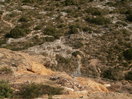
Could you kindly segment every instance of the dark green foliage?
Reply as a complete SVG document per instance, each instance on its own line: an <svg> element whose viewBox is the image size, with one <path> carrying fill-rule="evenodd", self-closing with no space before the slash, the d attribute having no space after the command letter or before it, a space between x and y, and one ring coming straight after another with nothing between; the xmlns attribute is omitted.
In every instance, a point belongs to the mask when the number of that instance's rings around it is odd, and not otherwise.
<svg viewBox="0 0 132 99"><path fill-rule="evenodd" d="M132 80L132 71L128 72L125 76L125 79L128 80Z"/></svg>
<svg viewBox="0 0 132 99"><path fill-rule="evenodd" d="M78 5L86 3L86 2L90 0L65 0L64 3L65 6L76 5Z"/></svg>
<svg viewBox="0 0 132 99"><path fill-rule="evenodd" d="M13 95L13 89L12 91L10 84L9 86L8 82L4 81L0 81L0 99L3 98L11 98Z"/></svg>
<svg viewBox="0 0 132 99"><path fill-rule="evenodd" d="M28 18L24 17L22 17L17 21L22 22L28 22L29 21Z"/></svg>
<svg viewBox="0 0 132 99"><path fill-rule="evenodd" d="M123 54L124 58L128 60L132 60L132 49L129 49L123 52Z"/></svg>
<svg viewBox="0 0 132 99"><path fill-rule="evenodd" d="M69 58L65 58L59 55L56 55L56 60L57 58L58 63L62 63L66 64L70 63L70 59Z"/></svg>
<svg viewBox="0 0 132 99"><path fill-rule="evenodd" d="M78 55L82 55L80 51L76 51L71 54L76 57Z"/></svg>
<svg viewBox="0 0 132 99"><path fill-rule="evenodd" d="M19 38L25 36L26 36L26 34L30 31L28 29L16 26L16 27L11 30L11 31L4 36L7 38Z"/></svg>
<svg viewBox="0 0 132 99"><path fill-rule="evenodd" d="M46 35L48 35L52 36L56 38L58 38L62 35L60 31L58 31L55 27L49 26L45 28L43 33Z"/></svg>
<svg viewBox="0 0 132 99"><path fill-rule="evenodd" d="M78 33L78 31L79 27L76 25L72 25L68 27L70 28L69 29L68 34L74 34Z"/></svg>
<svg viewBox="0 0 132 99"><path fill-rule="evenodd" d="M127 15L127 20L131 22L132 22L132 14L128 14L130 15Z"/></svg>
<svg viewBox="0 0 132 99"><path fill-rule="evenodd" d="M22 3L39 3L43 1L44 0L22 0Z"/></svg>
<svg viewBox="0 0 132 99"><path fill-rule="evenodd" d="M99 8L89 7L90 8L86 9L86 12L91 14L94 15L103 15L108 13L109 11L104 10Z"/></svg>
<svg viewBox="0 0 132 99"><path fill-rule="evenodd" d="M66 5L64 6L75 5L77 4L76 0L65 0L64 4Z"/></svg>
<svg viewBox="0 0 132 99"><path fill-rule="evenodd" d="M46 37L43 39L47 42L52 42L56 39L53 37Z"/></svg>
<svg viewBox="0 0 132 99"><path fill-rule="evenodd" d="M103 77L108 79L117 80L122 80L124 77L123 71L117 68L113 68L115 69L109 69L103 72Z"/></svg>
<svg viewBox="0 0 132 99"><path fill-rule="evenodd" d="M63 94L62 93L63 89L61 88L56 87L52 87L48 85L39 84L33 83L29 83L31 84L26 84L22 86L19 93L21 97L30 99L31 98L36 98L44 94L53 95Z"/></svg>
<svg viewBox="0 0 132 99"><path fill-rule="evenodd" d="M12 70L10 68L4 67L2 68L0 68L0 74L12 74Z"/></svg>
<svg viewBox="0 0 132 99"><path fill-rule="evenodd" d="M41 30L42 26L39 25L35 27L34 30Z"/></svg>
<svg viewBox="0 0 132 99"><path fill-rule="evenodd" d="M93 16L93 18L89 17L85 20L88 22L93 23L99 25L103 25L111 23L110 19L100 16L94 18Z"/></svg>

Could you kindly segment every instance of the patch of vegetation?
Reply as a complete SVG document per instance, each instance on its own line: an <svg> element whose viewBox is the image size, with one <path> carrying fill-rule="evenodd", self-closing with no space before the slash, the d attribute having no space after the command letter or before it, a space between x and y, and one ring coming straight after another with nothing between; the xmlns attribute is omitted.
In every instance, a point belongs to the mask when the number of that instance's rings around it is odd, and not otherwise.
<svg viewBox="0 0 132 99"><path fill-rule="evenodd" d="M110 12L108 11L103 9L91 7L90 6L87 10L86 8L86 12L91 14L94 15L101 15L108 14Z"/></svg>
<svg viewBox="0 0 132 99"><path fill-rule="evenodd" d="M127 20L131 22L132 22L132 14L128 14L130 15L127 15Z"/></svg>
<svg viewBox="0 0 132 99"><path fill-rule="evenodd" d="M125 79L128 80L132 80L132 71L128 72L125 76Z"/></svg>
<svg viewBox="0 0 132 99"><path fill-rule="evenodd" d="M42 26L41 25L37 25L34 29L35 30L41 30Z"/></svg>
<svg viewBox="0 0 132 99"><path fill-rule="evenodd" d="M78 55L82 55L80 51L76 51L71 54L76 57Z"/></svg>
<svg viewBox="0 0 132 99"><path fill-rule="evenodd" d="M59 63L63 63L67 64L70 63L70 59L69 58L65 58L59 55L56 55L56 58Z"/></svg>
<svg viewBox="0 0 132 99"><path fill-rule="evenodd" d="M132 49L131 48L123 52L123 54L124 58L128 60L132 60Z"/></svg>
<svg viewBox="0 0 132 99"><path fill-rule="evenodd" d="M63 35L63 34L54 27L50 26L49 26L45 28L43 33L45 34L43 35L48 35L52 36L56 38L58 38Z"/></svg>
<svg viewBox="0 0 132 99"><path fill-rule="evenodd" d="M6 67L2 67L4 68L0 68L0 74L12 74L13 73L11 69Z"/></svg>
<svg viewBox="0 0 132 99"><path fill-rule="evenodd" d="M11 30L11 31L4 36L7 38L18 38L26 36L29 32L29 29L20 27L18 26L17 26Z"/></svg>
<svg viewBox="0 0 132 99"><path fill-rule="evenodd" d="M13 91L11 87L7 81L0 81L0 98L11 98L13 95Z"/></svg>
<svg viewBox="0 0 132 99"><path fill-rule="evenodd" d="M78 42L73 43L73 47L76 49L83 47L85 45L81 42L77 41Z"/></svg>
<svg viewBox="0 0 132 99"><path fill-rule="evenodd" d="M62 94L63 88L53 87L52 87L48 85L39 84L33 83L29 83L31 84L26 84L22 86L19 93L21 97L29 99L34 98L36 98L45 94L52 95L57 95Z"/></svg>
<svg viewBox="0 0 132 99"><path fill-rule="evenodd" d="M95 17L89 17L85 20L88 22L93 23L99 25L103 25L110 24L111 23L110 19L106 18L102 16L99 16Z"/></svg>
<svg viewBox="0 0 132 99"><path fill-rule="evenodd" d="M74 34L78 33L78 31L79 27L76 25L72 25L68 27L70 28L69 29L68 34Z"/></svg>
<svg viewBox="0 0 132 99"><path fill-rule="evenodd" d="M65 6L76 5L82 4L87 2L87 0L65 0L64 3Z"/></svg>
<svg viewBox="0 0 132 99"><path fill-rule="evenodd" d="M29 19L25 17L22 17L17 21L22 22L28 22L29 20Z"/></svg>
<svg viewBox="0 0 132 99"><path fill-rule="evenodd" d="M23 4L24 3L39 3L43 1L44 0L21 0Z"/></svg>
<svg viewBox="0 0 132 99"><path fill-rule="evenodd" d="M117 68L113 68L115 69L109 69L103 72L103 77L109 79L116 80L120 80L124 79L124 75L123 71Z"/></svg>

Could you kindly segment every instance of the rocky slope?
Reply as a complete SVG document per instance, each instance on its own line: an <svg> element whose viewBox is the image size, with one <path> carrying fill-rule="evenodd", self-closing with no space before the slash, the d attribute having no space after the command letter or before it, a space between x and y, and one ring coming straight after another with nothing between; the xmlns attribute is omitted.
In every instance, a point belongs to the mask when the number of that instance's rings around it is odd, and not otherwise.
<svg viewBox="0 0 132 99"><path fill-rule="evenodd" d="M110 99L111 99L112 96L108 94L113 94L106 88L108 84L104 84L98 83L92 79L88 78L78 77L72 77L67 74L63 72L56 72L52 71L49 69L45 68L41 61L41 56L31 55L21 52L15 52L10 50L4 49L0 49L0 57L1 61L0 62L1 65L0 69L1 71L0 76L0 80L9 80L9 83L13 86L13 90L14 89L17 91L19 87L17 86L20 86L25 83L35 82L36 83L43 83L52 86L56 86L63 87L65 91L63 95L58 96L54 96L53 98L62 99L66 98L67 99L73 99L81 97L84 98L82 97L86 98L89 97L89 99L96 99L94 98L100 96L100 98L103 97L110 97ZM6 68L11 69L12 73L10 74L7 73L3 70L2 72L2 68ZM126 96L122 96L127 99L129 99L130 95ZM119 94L119 96L114 93L116 95L113 97L121 97ZM92 93L97 93L96 96L92 95ZM104 96L100 95L103 94L104 94ZM41 97L45 97L47 96L43 96Z"/></svg>
<svg viewBox="0 0 132 99"><path fill-rule="evenodd" d="M12 85L15 86L30 82L43 83L55 86L63 87L66 91L63 97L68 97L69 94L71 98L76 94L80 94L76 97L85 96L87 99L88 93L90 98L96 99L96 92L98 97L117 98L123 97L129 98L128 94L132 94L132 27L132 0L1 0L0 3L0 48L0 79L9 80ZM20 90L16 87L13 87L17 90ZM9 74L12 70L12 75ZM101 93L103 92L109 92L107 93Z"/></svg>

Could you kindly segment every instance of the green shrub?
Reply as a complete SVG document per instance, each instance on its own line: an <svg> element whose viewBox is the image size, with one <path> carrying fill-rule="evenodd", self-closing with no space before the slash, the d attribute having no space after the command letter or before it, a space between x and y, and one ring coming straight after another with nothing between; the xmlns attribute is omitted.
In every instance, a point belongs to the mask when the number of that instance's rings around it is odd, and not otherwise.
<svg viewBox="0 0 132 99"><path fill-rule="evenodd" d="M132 60L132 49L129 49L123 52L123 54L124 58L128 60Z"/></svg>
<svg viewBox="0 0 132 99"><path fill-rule="evenodd" d="M5 35L6 38L19 38L25 36L26 36L26 35L29 31L29 29L24 28L20 27L16 26L18 27L13 28L10 32Z"/></svg>
<svg viewBox="0 0 132 99"><path fill-rule="evenodd" d="M12 91L10 84L9 86L8 82L4 81L0 81L0 98L11 98L13 95L13 89Z"/></svg>
<svg viewBox="0 0 132 99"><path fill-rule="evenodd" d="M22 86L19 93L21 97L30 99L31 98L36 98L42 95L46 94L51 95L55 95L62 94L62 90L64 90L62 88L54 87L52 87L47 85L32 83L28 84L26 84Z"/></svg>
<svg viewBox="0 0 132 99"><path fill-rule="evenodd" d="M62 34L62 33L58 31L55 27L49 26L45 28L43 33L46 35L48 35L52 36L56 38L59 38Z"/></svg>
<svg viewBox="0 0 132 99"><path fill-rule="evenodd" d="M2 68L0 68L0 74L12 74L12 70L10 68L4 67Z"/></svg>
<svg viewBox="0 0 132 99"><path fill-rule="evenodd" d="M34 29L35 30L41 30L42 26L41 25L37 25Z"/></svg>
<svg viewBox="0 0 132 99"><path fill-rule="evenodd" d="M103 72L103 77L108 79L117 80L122 80L124 77L123 71L117 68L113 68L115 69L109 69Z"/></svg>
<svg viewBox="0 0 132 99"><path fill-rule="evenodd" d="M22 17L17 21L22 22L28 22L29 20L29 19L25 17Z"/></svg>
<svg viewBox="0 0 132 99"><path fill-rule="evenodd" d="M75 5L77 4L76 0L65 0L64 4L66 5L64 6Z"/></svg>
<svg viewBox="0 0 132 99"><path fill-rule="evenodd" d="M72 25L68 27L70 28L69 29L68 34L74 34L78 33L78 31L79 27L76 25Z"/></svg>
<svg viewBox="0 0 132 99"><path fill-rule="evenodd" d="M44 0L22 0L22 3L39 3L43 1Z"/></svg>
<svg viewBox="0 0 132 99"><path fill-rule="evenodd" d="M71 59L70 58L66 58L62 56L58 55L56 55L56 61L57 59L58 63L62 63L66 64L70 63Z"/></svg>
<svg viewBox="0 0 132 99"><path fill-rule="evenodd" d="M82 55L80 51L76 51L71 54L76 57L78 56L76 55Z"/></svg>
<svg viewBox="0 0 132 99"><path fill-rule="evenodd" d="M65 6L76 5L78 5L86 3L86 2L90 0L65 0L64 3Z"/></svg>
<svg viewBox="0 0 132 99"><path fill-rule="evenodd" d="M103 25L111 23L110 19L100 16L93 18L89 17L85 20L88 22L93 23L99 25Z"/></svg>
<svg viewBox="0 0 132 99"><path fill-rule="evenodd" d="M125 79L128 80L132 80L132 71L128 72L125 76Z"/></svg>
<svg viewBox="0 0 132 99"><path fill-rule="evenodd" d="M108 13L109 11L103 9L91 7L90 6L87 10L86 8L86 12L91 14L94 15L103 15Z"/></svg>
<svg viewBox="0 0 132 99"><path fill-rule="evenodd" d="M132 14L128 14L130 15L127 15L127 20L131 22L132 22Z"/></svg>

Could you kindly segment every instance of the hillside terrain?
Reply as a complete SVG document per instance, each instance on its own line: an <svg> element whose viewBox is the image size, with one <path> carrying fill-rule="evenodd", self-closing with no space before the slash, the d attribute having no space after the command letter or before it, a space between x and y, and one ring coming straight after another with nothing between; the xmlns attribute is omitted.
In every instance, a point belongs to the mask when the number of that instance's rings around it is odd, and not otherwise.
<svg viewBox="0 0 132 99"><path fill-rule="evenodd" d="M81 99L79 98L88 99L130 99L132 96L132 27L132 0L0 0L0 68L0 93L2 93L1 89L3 85L10 87L7 85L7 81L11 88L12 89L8 88L9 93L7 95L3 94L0 94L0 98L6 97L7 98L15 97L31 98L40 97L45 99L49 98L58 99ZM20 87L26 85L30 88L26 90L26 87ZM32 93L24 91L29 89ZM25 97L30 95L32 97Z"/></svg>

